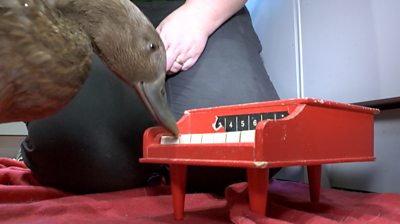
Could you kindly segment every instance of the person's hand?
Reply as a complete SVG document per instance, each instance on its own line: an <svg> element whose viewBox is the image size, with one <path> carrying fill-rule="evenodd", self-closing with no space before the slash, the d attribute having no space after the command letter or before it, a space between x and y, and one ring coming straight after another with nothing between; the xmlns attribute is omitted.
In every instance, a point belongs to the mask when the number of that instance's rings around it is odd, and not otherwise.
<svg viewBox="0 0 400 224"><path fill-rule="evenodd" d="M184 71L189 69L195 64L202 53L203 52L207 42L209 34L203 20L197 16L195 11L186 5L183 5L165 18L156 29L160 36L165 46L167 58L167 63L166 68L167 74L173 74L182 70Z"/></svg>
<svg viewBox="0 0 400 224"><path fill-rule="evenodd" d="M167 67L166 65L167 74L173 74L183 70L187 70L193 66L201 55L206 45L209 36L222 24L241 8L245 5L246 0L186 0L184 4L173 12L162 21L156 30L160 35L166 49L167 59Z"/></svg>

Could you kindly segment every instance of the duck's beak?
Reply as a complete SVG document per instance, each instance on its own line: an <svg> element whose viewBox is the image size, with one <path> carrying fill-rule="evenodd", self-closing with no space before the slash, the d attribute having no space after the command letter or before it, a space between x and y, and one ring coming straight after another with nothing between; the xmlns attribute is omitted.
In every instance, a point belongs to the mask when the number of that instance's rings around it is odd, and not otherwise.
<svg viewBox="0 0 400 224"><path fill-rule="evenodd" d="M137 84L136 89L139 95L149 111L150 111L152 115L157 121L174 135L177 136L179 132L176 124L176 120L171 111L168 105L166 93L165 88L165 76L159 76L159 78L151 83L147 82L141 82Z"/></svg>

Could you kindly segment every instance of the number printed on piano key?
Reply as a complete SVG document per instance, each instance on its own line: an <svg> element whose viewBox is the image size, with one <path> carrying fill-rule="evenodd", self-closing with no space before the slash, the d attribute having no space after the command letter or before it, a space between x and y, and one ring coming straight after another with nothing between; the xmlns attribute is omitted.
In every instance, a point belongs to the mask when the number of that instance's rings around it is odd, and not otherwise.
<svg viewBox="0 0 400 224"><path fill-rule="evenodd" d="M256 126L257 125L260 120L261 122L261 114L253 114L251 115L250 116L250 130L255 130Z"/></svg>
<svg viewBox="0 0 400 224"><path fill-rule="evenodd" d="M233 131L237 131L237 126L236 119L237 121L237 116L227 116L226 119L226 124L225 131L228 132Z"/></svg>
<svg viewBox="0 0 400 224"><path fill-rule="evenodd" d="M238 131L249 130L249 115L239 115L238 118Z"/></svg>

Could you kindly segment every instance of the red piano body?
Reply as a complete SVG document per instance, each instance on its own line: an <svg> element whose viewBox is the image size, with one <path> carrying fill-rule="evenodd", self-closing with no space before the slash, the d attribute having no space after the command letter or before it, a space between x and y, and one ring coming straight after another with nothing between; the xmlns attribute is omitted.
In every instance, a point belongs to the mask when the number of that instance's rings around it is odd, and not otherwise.
<svg viewBox="0 0 400 224"><path fill-rule="evenodd" d="M186 166L193 165L238 167L247 168L248 190L251 210L259 214L265 214L266 210L268 186L268 168L307 165L310 188L311 202L318 202L319 197L321 164L368 161L374 161L373 141L374 129L374 116L379 110L365 107L309 98L255 103L199 109L186 111L184 115L178 122L180 134L177 139L161 127L151 127L144 132L143 157L139 160L144 163L152 163L169 164L170 168L174 213L176 219L183 219L186 176Z"/></svg>

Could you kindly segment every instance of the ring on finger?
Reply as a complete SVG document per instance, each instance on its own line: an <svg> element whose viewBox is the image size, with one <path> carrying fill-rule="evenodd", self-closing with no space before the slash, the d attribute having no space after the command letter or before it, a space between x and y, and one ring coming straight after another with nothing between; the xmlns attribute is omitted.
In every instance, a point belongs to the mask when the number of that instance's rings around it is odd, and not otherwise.
<svg viewBox="0 0 400 224"><path fill-rule="evenodd" d="M176 58L175 61L177 63L182 66L183 66L184 62L183 62L178 58Z"/></svg>

